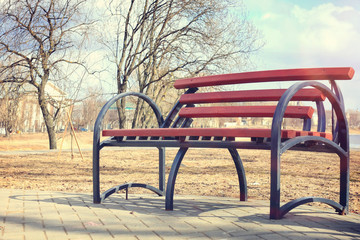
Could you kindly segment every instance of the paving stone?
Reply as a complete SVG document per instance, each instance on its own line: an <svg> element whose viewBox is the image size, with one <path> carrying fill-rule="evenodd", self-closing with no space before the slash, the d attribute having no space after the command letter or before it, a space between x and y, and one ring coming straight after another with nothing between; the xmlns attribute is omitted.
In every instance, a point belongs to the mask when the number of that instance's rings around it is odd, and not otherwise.
<svg viewBox="0 0 360 240"><path fill-rule="evenodd" d="M277 233L270 233L266 234L263 234L259 236L263 239L270 240L286 240L284 239L288 240L288 238L281 235Z"/></svg>
<svg viewBox="0 0 360 240"><path fill-rule="evenodd" d="M202 233L212 239L226 239L232 236L227 232L223 231L219 229L215 230L203 232L205 233Z"/></svg>
<svg viewBox="0 0 360 240"><path fill-rule="evenodd" d="M142 240L147 240L147 239L151 240L154 239L152 240L160 239L158 240L162 239L161 237L154 232L152 231L140 231L138 232L133 232L136 238Z"/></svg>
<svg viewBox="0 0 360 240"><path fill-rule="evenodd" d="M285 235L288 239L293 240L309 240L309 237L302 233L298 232L290 232Z"/></svg>
<svg viewBox="0 0 360 240"><path fill-rule="evenodd" d="M0 239L5 240L25 240L25 236L24 234L14 233L7 233L9 234L4 234L4 235L0 237Z"/></svg>
<svg viewBox="0 0 360 240"><path fill-rule="evenodd" d="M28 240L46 240L48 239L47 236L46 236L44 231L31 231L33 232L29 232L25 233L25 239Z"/></svg>
<svg viewBox="0 0 360 240"><path fill-rule="evenodd" d="M82 232L74 232L76 233L71 233L67 235L67 239L74 240L92 240L92 239L90 235L90 234ZM103 239L110 239L110 237L104 234L103 237Z"/></svg>
<svg viewBox="0 0 360 240"><path fill-rule="evenodd" d="M61 240L68 239L68 235L67 235L64 233L48 232L46 232L47 239L50 240Z"/></svg>

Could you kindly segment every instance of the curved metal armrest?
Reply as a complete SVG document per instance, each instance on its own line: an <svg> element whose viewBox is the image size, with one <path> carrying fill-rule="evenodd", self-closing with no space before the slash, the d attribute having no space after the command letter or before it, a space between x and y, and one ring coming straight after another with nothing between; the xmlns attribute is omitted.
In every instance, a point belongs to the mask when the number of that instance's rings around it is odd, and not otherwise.
<svg viewBox="0 0 360 240"><path fill-rule="evenodd" d="M345 106L343 96L341 91L337 84L334 80L331 80L329 81L331 85L331 89L337 97L340 102L341 106L345 109ZM338 140L339 125L336 121L336 124L335 122L333 111L333 108L332 110L332 114L331 118L332 122L332 132L335 141L339 141Z"/></svg>
<svg viewBox="0 0 360 240"><path fill-rule="evenodd" d="M275 111L273 118L272 129L272 138L273 140L272 147L276 148L275 145L279 146L280 140L280 133L283 119L286 108L290 100L295 94L299 90L306 87L313 87L320 90L329 100L336 114L339 128L338 137L337 141L344 150L348 151L349 146L348 133L348 127L345 112L344 105L341 97L338 96L338 93L335 94L333 91L323 84L319 82L313 81L308 81L306 82L300 82L296 83L289 88L283 95L280 99Z"/></svg>
<svg viewBox="0 0 360 240"><path fill-rule="evenodd" d="M100 142L100 139L101 125L106 113L113 104L120 99L129 96L135 96L140 98L147 102L153 110L156 116L159 126L159 127L162 125L164 121L163 117L159 108L154 101L144 94L136 92L125 92L127 93L122 93L115 96L108 101L103 107L99 113L94 126L93 144L99 146Z"/></svg>

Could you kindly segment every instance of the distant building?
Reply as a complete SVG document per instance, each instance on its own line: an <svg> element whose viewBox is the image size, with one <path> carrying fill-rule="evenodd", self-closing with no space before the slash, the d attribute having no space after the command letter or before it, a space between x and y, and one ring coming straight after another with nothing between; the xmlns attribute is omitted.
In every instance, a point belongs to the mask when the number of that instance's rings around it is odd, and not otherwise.
<svg viewBox="0 0 360 240"><path fill-rule="evenodd" d="M34 86L27 84L22 86L20 92L18 100L17 113L17 123L13 132L17 131L26 132L46 132L46 128L40 107L38 101L36 92ZM49 100L48 108L51 115L54 115L58 108L60 107L60 110L58 114L57 120L55 123L55 131L63 129L66 123L67 117L63 108L71 103L67 98L67 94L59 88L50 82L48 82L45 88L46 95ZM0 132L4 132L4 129L0 130ZM0 101L4 101L4 99L0 99ZM0 128L2 127L0 122Z"/></svg>

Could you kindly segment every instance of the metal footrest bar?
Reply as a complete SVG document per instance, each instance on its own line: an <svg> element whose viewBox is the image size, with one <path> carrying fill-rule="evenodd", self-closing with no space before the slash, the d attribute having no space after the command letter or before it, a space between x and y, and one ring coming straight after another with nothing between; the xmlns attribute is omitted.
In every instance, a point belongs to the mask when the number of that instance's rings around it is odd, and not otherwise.
<svg viewBox="0 0 360 240"><path fill-rule="evenodd" d="M159 189L150 185L139 183L125 183L111 188L101 194L100 198L100 202L102 202L111 195L123 189L127 189L132 187L136 187L148 189L160 196L162 196L164 195L164 191L162 191Z"/></svg>
<svg viewBox="0 0 360 240"><path fill-rule="evenodd" d="M291 201L285 204L280 208L279 219L280 219L286 214L293 209L301 205L309 203L314 202L324 203L334 208L336 211L337 212L342 215L346 214L346 211L347 207L340 204L332 200L324 198L312 197L303 197Z"/></svg>

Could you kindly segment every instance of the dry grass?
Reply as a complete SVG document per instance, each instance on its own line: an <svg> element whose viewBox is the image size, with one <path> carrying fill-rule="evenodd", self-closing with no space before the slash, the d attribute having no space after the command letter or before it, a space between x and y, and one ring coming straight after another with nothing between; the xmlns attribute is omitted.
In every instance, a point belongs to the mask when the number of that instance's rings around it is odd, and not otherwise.
<svg viewBox="0 0 360 240"><path fill-rule="evenodd" d="M0 154L0 188L34 189L43 190L92 193L92 161L91 150L83 151L84 159L81 158L73 141L75 150L73 155L68 151L63 151L60 156L57 152L47 152L36 154L20 154L12 152L5 154ZM339 188L339 160L335 154L299 152L291 151L282 156L282 174L281 178L282 200L286 201L303 196L310 196L326 197L337 201ZM239 191L235 168L228 151L223 149L190 149L184 159L177 178L175 194L184 194L222 196L239 197ZM157 186L158 173L157 166L157 150L151 149L126 149L121 151L105 150L101 152L101 185L103 191L113 186L127 182L137 182L146 183ZM238 150L244 164L247 176L249 198L269 200L270 168L270 152L261 150ZM13 136L9 139L1 138L0 145L2 150L42 150L47 148L47 139L45 134L36 134L32 135ZM350 207L352 212L360 213L360 151L351 151L350 193ZM91 149L92 133L82 133L77 135L82 149ZM172 160L177 152L174 148L167 151L167 174L169 171ZM70 138L68 135L63 145L65 150L70 147ZM131 189L129 193L143 190Z"/></svg>

